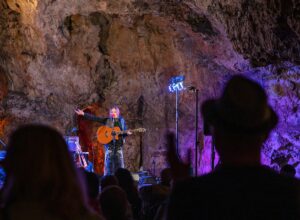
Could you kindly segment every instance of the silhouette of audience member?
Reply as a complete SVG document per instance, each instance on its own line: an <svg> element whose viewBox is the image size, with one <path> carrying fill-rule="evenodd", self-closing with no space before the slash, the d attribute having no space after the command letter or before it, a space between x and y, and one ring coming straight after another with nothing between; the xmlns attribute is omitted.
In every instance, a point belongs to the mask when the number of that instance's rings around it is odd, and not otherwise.
<svg viewBox="0 0 300 220"><path fill-rule="evenodd" d="M89 206L97 213L99 214L101 213L100 209L99 198L98 199L99 193L99 189L100 187L99 180L98 176L94 173L83 170L86 182L88 198L89 201L88 202Z"/></svg>
<svg viewBox="0 0 300 220"><path fill-rule="evenodd" d="M88 220L97 219L102 219L90 211L86 201L86 196L84 188L81 183L83 179L79 177L64 139L56 130L43 125L25 125L13 132L10 138L7 148L7 152L4 164L6 175L5 183L2 190L0 219L9 219L13 220L22 219L41 220L39 219L50 220L55 219L72 220L79 220L84 219Z"/></svg>
<svg viewBox="0 0 300 220"><path fill-rule="evenodd" d="M101 209L106 220L130 220L131 218L130 213L132 213L127 211L131 208L129 208L129 205L126 194L119 186L111 185L113 186L108 186L101 192L100 197L100 201Z"/></svg>
<svg viewBox="0 0 300 220"><path fill-rule="evenodd" d="M117 177L116 177L112 175L105 175L107 176L103 176L101 180L101 190L102 192L105 188L105 187L114 185L118 186L119 185Z"/></svg>
<svg viewBox="0 0 300 220"><path fill-rule="evenodd" d="M162 217L164 210L164 208L163 210L165 200L167 199L170 193L171 177L171 170L170 168L166 168L161 171L160 176L161 180L159 184L144 186L140 188L140 194L142 201L142 211L143 219L146 220L153 220L156 216L160 215L158 216ZM161 210L159 214L157 213L161 205L163 205L163 207L159 210Z"/></svg>
<svg viewBox="0 0 300 220"><path fill-rule="evenodd" d="M171 185L172 178L171 169L169 168L165 168L161 171L160 176L160 180L161 178L160 184L164 186L170 187Z"/></svg>
<svg viewBox="0 0 300 220"><path fill-rule="evenodd" d="M133 178L129 170L122 168L118 168L115 173L116 178L117 177L119 184L120 187L126 192L127 198L131 206L134 219L139 219L141 210L141 200L139 196L138 190Z"/></svg>
<svg viewBox="0 0 300 220"><path fill-rule="evenodd" d="M176 178L177 182L170 197L167 214L167 220L189 219L218 220L226 219L237 220L270 219L274 220L299 219L299 180L283 176L263 167L260 163L260 154L262 145L267 138L270 132L277 125L277 115L267 103L267 97L264 91L257 83L242 76L234 76L226 85L221 97L216 100L208 100L202 104L202 116L210 126L212 134L215 139L216 149L222 162L219 168L211 173L200 177L190 178L180 181L180 176L186 177L188 164L182 164L175 156L175 139L174 134L167 135L168 147L168 156L173 175L177 173Z"/></svg>
<svg viewBox="0 0 300 220"><path fill-rule="evenodd" d="M293 177L295 177L296 173L296 168L295 170L294 166L287 164L285 165L281 168L280 173L286 176Z"/></svg>

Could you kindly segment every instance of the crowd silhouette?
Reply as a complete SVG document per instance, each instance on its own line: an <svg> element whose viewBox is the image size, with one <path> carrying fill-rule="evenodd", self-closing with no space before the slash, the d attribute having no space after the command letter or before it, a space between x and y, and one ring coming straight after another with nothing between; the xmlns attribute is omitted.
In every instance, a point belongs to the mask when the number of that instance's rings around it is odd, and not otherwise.
<svg viewBox="0 0 300 220"><path fill-rule="evenodd" d="M87 192L84 186L84 179L75 167L64 138L55 130L49 127L42 125L26 125L17 129L11 136L7 148L7 152L3 166L6 174L5 181L1 193L1 208L0 219L94 219L98 219L97 214L92 212L92 210L88 205L88 199Z"/></svg>
<svg viewBox="0 0 300 220"><path fill-rule="evenodd" d="M57 131L49 126L37 124L30 124L19 127L10 136L5 159L2 165L5 171L5 179L0 196L0 220L36 219L53 220L92 220L96 219L117 220L176 220L195 219L212 220L216 219L237 220L259 219L288 220L300 220L300 185L299 180L295 178L295 170L293 166L285 165L279 174L260 163L260 155L263 144L278 121L277 115L269 105L266 93L259 84L241 75L232 77L226 85L222 94L219 98L208 100L203 103L201 111L204 120L213 136L221 162L217 169L208 174L196 177L190 177L190 164L181 162L177 156L175 146L175 135L171 133L166 134L168 167L162 170L159 183L145 186L138 186L128 169L120 168L112 175L100 177L95 174L76 167L63 136Z"/></svg>

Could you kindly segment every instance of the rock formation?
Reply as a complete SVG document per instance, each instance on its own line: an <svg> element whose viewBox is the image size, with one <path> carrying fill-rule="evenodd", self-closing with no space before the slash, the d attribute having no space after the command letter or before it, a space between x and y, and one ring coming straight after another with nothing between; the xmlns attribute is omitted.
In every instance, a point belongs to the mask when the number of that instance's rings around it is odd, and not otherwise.
<svg viewBox="0 0 300 220"><path fill-rule="evenodd" d="M263 151L263 162L277 169L286 162L297 166L299 162L300 131L299 120L300 16L300 4L293 0L286 1L280 0L261 1L211 0L202 1L196 0L72 0L66 1L44 0L0 0L0 138L7 140L9 132L21 123L34 122L41 122L52 125L65 134L75 125L74 108L85 108L94 104L99 106L99 115L107 115L109 107L114 104L118 104L130 128L141 127L147 128L147 133L128 137L125 149L125 159L127 167L133 171L138 171L141 149L144 169L151 170L157 174L166 164L164 157L164 132L168 129L175 130L175 95L167 92L169 77L176 75L185 75L185 85L195 85L200 91L200 102L210 97L219 96L224 84L232 74L245 74L261 83L270 95L270 102L276 109L280 117L280 124L272 134ZM188 149L194 149L194 120L195 98L193 93L184 92L179 95L180 149L183 159ZM210 171L210 141L208 137L202 137L199 172L204 173ZM202 136L202 120L199 118L199 136Z"/></svg>

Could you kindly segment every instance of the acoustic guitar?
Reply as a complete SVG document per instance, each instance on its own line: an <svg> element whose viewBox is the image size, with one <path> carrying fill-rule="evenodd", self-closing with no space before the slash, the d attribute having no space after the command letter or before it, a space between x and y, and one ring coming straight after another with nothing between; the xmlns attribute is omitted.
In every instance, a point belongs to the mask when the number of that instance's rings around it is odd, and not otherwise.
<svg viewBox="0 0 300 220"><path fill-rule="evenodd" d="M129 131L133 133L136 132L146 132L146 130L145 128L141 128L126 130L123 131L118 127L111 128L107 126L102 126L97 129L97 139L99 143L103 144L107 144L113 140L115 137L115 140L117 140L119 139L119 135L125 134Z"/></svg>

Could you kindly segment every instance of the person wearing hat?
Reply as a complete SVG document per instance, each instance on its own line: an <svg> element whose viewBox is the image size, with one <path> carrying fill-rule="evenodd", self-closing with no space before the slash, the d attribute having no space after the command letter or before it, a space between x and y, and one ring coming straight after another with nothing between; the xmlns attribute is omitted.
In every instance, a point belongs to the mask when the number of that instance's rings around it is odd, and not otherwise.
<svg viewBox="0 0 300 220"><path fill-rule="evenodd" d="M262 145L278 122L278 118L273 109L269 106L266 93L259 84L241 75L235 75L228 81L220 98L207 100L202 105L202 116L215 140L216 148L222 162L218 169L213 172L199 177L187 178L176 183L170 198L167 213L167 219L238 219L300 219L299 210L300 181L280 175L260 164L260 157ZM187 166L174 157L174 135L170 133L167 137L168 143L168 158L176 180L180 180L180 175L186 177Z"/></svg>

